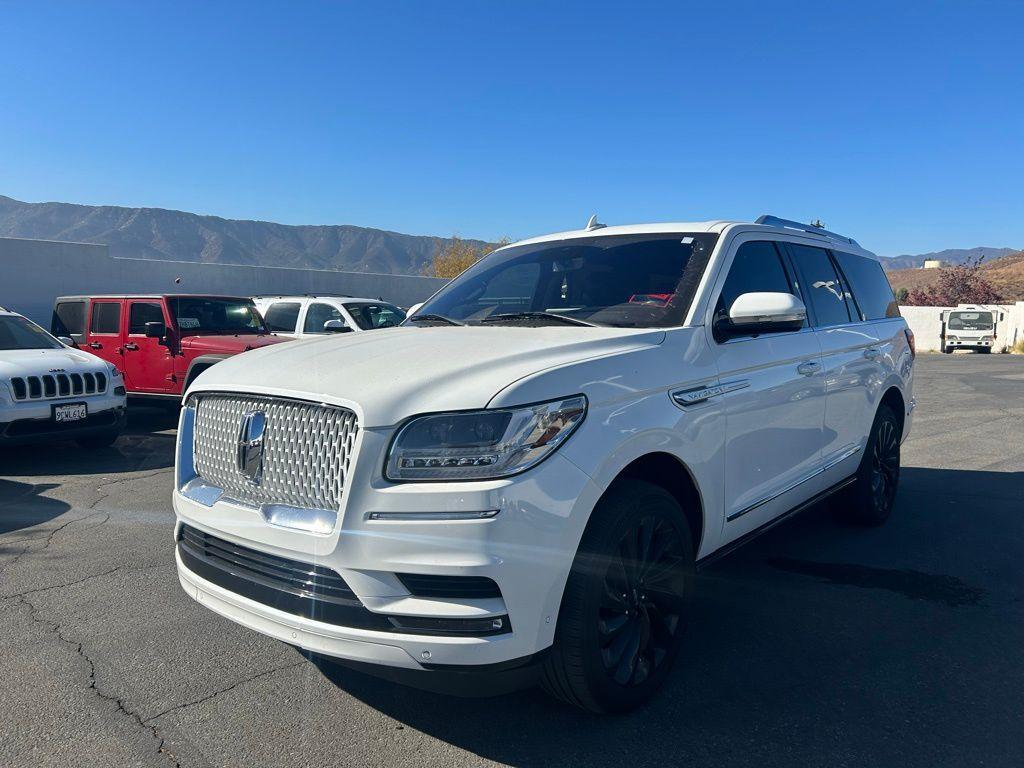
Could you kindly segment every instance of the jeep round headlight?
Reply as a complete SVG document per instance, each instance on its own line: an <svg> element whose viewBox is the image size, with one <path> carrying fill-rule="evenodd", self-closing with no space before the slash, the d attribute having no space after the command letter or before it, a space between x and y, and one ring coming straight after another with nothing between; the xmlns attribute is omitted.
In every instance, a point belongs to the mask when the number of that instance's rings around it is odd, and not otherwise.
<svg viewBox="0 0 1024 768"><path fill-rule="evenodd" d="M473 480L501 478L521 472L539 463L567 439L583 420L587 406L585 396L577 396L511 409L500 409L430 415L414 418L400 428L391 446L385 472L388 480Z"/></svg>

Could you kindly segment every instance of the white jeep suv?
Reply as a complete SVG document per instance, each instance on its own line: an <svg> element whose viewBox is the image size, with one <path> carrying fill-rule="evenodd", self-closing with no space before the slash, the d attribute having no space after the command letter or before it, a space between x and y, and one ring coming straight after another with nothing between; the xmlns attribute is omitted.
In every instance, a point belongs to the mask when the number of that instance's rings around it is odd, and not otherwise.
<svg viewBox="0 0 1024 768"><path fill-rule="evenodd" d="M75 440L87 448L102 447L113 443L126 424L126 393L120 372L112 365L91 354L71 347L71 339L62 342L23 316L0 307L0 447L52 440Z"/></svg>
<svg viewBox="0 0 1024 768"><path fill-rule="evenodd" d="M201 375L189 390L181 420L174 496L178 569L182 586L192 597L234 621L327 658L367 664L400 679L410 670L437 682L484 671L491 691L538 676L552 694L593 711L623 711L644 702L663 682L678 652L697 568L808 505L842 489L852 518L873 526L890 516L899 477L901 443L911 426L914 345L880 265L852 239L773 216L754 223L711 222L589 228L522 241L497 250L440 290L399 329L278 345L224 361Z"/></svg>

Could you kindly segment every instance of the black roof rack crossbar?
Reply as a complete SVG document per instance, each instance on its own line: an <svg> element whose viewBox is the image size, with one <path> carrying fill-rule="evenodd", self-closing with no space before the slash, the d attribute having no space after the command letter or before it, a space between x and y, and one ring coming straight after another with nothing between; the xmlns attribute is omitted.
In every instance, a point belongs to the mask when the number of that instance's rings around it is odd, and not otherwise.
<svg viewBox="0 0 1024 768"><path fill-rule="evenodd" d="M757 224L785 228L795 229L827 237L831 239L860 247L857 241L852 238L832 232L820 227L804 223L769 215L762 215L754 222Z"/></svg>

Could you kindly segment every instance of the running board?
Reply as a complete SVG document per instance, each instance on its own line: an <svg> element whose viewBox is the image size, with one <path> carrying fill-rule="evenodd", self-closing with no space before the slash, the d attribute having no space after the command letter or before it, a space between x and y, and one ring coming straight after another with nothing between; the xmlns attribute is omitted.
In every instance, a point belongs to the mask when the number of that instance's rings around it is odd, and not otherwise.
<svg viewBox="0 0 1024 768"><path fill-rule="evenodd" d="M852 475L826 489L781 515L771 520L697 561L696 566L698 570L703 569L729 554L760 535L813 506L852 484L856 481L857 475Z"/></svg>

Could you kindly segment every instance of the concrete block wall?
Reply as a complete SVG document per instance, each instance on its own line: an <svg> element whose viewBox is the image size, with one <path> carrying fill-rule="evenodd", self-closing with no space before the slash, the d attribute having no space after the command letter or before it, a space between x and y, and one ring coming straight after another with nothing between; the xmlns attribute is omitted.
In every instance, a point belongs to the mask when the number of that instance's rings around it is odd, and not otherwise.
<svg viewBox="0 0 1024 768"><path fill-rule="evenodd" d="M234 295L336 293L384 299L405 307L428 298L447 281L429 277L320 270L129 259L111 257L105 245L8 238L0 238L0 305L21 313L49 329L54 297L61 295L109 293L204 293Z"/></svg>

